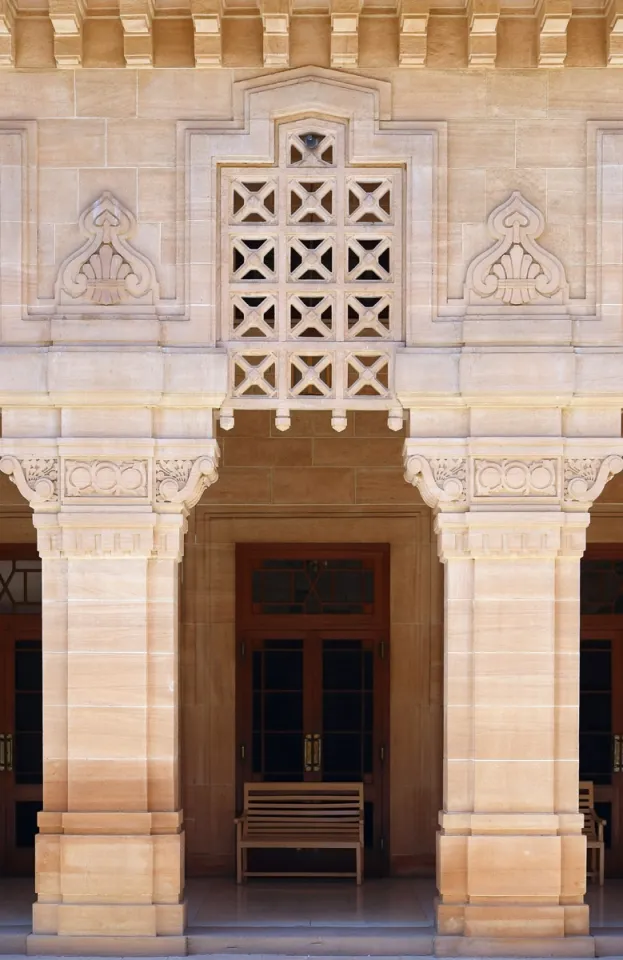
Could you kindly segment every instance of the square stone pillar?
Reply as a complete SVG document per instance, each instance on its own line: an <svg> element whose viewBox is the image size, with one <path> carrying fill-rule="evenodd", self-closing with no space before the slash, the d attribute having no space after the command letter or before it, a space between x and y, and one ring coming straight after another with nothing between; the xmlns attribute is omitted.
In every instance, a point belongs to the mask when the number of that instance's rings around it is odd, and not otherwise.
<svg viewBox="0 0 623 960"><path fill-rule="evenodd" d="M440 813L437 852L437 954L443 956L593 956L595 947L589 933L589 911L583 900L586 882L586 850L582 816L578 813L579 745L579 567L589 521L588 508L612 474L623 469L622 457L567 458L563 455L542 457L470 455L467 442L454 458L419 455L417 441L406 441L407 478L418 485L425 499L435 508L440 557L445 565L444 755L443 809Z"/></svg>
<svg viewBox="0 0 623 960"><path fill-rule="evenodd" d="M29 954L185 955L184 836L180 794L178 647L178 564L182 555L187 509L216 476L217 444L207 440L210 455L198 459L160 458L151 440L138 458L113 450L106 460L66 452L48 459L4 457L0 465L31 500L43 564L43 805L36 841L36 902L33 908L33 933L28 939Z"/></svg>

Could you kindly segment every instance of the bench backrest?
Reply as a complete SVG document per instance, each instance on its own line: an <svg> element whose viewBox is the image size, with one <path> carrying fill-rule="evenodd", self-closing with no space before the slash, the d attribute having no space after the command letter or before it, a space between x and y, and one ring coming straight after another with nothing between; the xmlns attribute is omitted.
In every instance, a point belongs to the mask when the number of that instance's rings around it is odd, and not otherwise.
<svg viewBox="0 0 623 960"><path fill-rule="evenodd" d="M363 810L363 783L245 783L244 790L245 833L250 837L255 833L269 834L274 832L276 836L294 836L298 834L351 833L360 827Z"/></svg>
<svg viewBox="0 0 623 960"><path fill-rule="evenodd" d="M579 781L579 812L584 815L584 832L591 840L595 835L594 810L594 785L592 781Z"/></svg>

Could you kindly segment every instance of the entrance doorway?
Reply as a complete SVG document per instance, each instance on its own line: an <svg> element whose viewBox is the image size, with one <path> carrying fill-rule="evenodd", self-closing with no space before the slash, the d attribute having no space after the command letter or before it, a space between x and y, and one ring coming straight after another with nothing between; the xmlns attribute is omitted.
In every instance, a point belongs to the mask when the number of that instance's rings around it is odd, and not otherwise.
<svg viewBox="0 0 623 960"><path fill-rule="evenodd" d="M368 876L385 874L388 860L388 764L389 662L388 597L389 549L386 545L239 545L237 549L237 677L238 803L240 807L244 782L271 781L363 782L364 788L365 871ZM340 851L252 851L270 869L288 865L288 869L339 869Z"/></svg>
<svg viewBox="0 0 623 960"><path fill-rule="evenodd" d="M37 831L37 814L42 807L42 657L41 634L41 562L34 554L23 548L8 548L0 556L0 875L28 875L34 872L34 838Z"/></svg>
<svg viewBox="0 0 623 960"><path fill-rule="evenodd" d="M594 545L589 548L582 563L580 671L580 780L591 780L595 786L595 805L597 813L606 820L605 834L606 848L606 876L623 878L623 548L619 545Z"/></svg>

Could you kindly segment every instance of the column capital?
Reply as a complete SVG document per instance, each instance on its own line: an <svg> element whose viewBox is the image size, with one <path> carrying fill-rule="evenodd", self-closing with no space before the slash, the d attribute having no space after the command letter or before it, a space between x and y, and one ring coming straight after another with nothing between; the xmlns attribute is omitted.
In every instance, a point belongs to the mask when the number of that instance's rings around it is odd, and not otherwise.
<svg viewBox="0 0 623 960"><path fill-rule="evenodd" d="M80 513L100 508L110 510L134 508L143 512L151 508L156 513L185 513L195 505L206 488L218 479L219 446L216 440L167 442L147 440L21 440L0 442L0 471L7 474L36 512L54 513L61 510Z"/></svg>
<svg viewBox="0 0 623 960"><path fill-rule="evenodd" d="M513 438L422 439L410 438L405 441L404 452L405 480L418 488L425 502L439 513L461 513L469 510L486 511L588 511L611 477L623 470L623 440L617 439Z"/></svg>
<svg viewBox="0 0 623 960"><path fill-rule="evenodd" d="M454 514L438 513L435 522L435 530L438 535L439 558L445 562L451 559L552 559L562 557L580 559L585 550L586 532L590 519L588 512L538 511L472 511Z"/></svg>

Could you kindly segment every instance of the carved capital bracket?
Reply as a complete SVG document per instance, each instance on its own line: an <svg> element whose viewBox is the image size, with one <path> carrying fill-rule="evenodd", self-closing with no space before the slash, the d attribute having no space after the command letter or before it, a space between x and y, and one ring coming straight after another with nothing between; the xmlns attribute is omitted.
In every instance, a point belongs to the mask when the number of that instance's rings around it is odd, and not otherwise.
<svg viewBox="0 0 623 960"><path fill-rule="evenodd" d="M0 471L6 474L33 508L53 510L58 509L59 493L58 487L59 471L59 461L57 457L42 458L33 456L21 457L10 455L4 455L0 460Z"/></svg>
<svg viewBox="0 0 623 960"><path fill-rule="evenodd" d="M603 491L608 481L623 470L623 457L617 453L602 458L598 457L586 458L566 458L564 465L564 499L567 509L588 509Z"/></svg>
<svg viewBox="0 0 623 960"><path fill-rule="evenodd" d="M212 452L194 459L157 459L155 465L155 506L159 512L170 512L181 507L190 509L197 503L205 489L216 481L218 476L217 470L219 455L218 447L215 442Z"/></svg>
<svg viewBox="0 0 623 960"><path fill-rule="evenodd" d="M418 488L425 502L431 507L442 509L449 507L454 510L467 509L467 459L462 457L428 458L424 456L410 453L407 446L404 460L405 466L405 479Z"/></svg>

